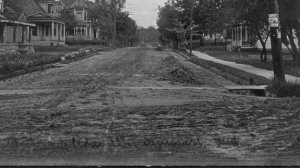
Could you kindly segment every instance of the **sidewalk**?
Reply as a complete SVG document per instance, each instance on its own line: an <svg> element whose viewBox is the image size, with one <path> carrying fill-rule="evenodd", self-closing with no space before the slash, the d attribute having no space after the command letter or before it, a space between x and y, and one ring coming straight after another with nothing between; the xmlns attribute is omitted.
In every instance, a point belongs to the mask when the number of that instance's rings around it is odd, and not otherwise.
<svg viewBox="0 0 300 168"><path fill-rule="evenodd" d="M216 58L200 52L198 51L193 51L193 54L197 57L204 60L210 61L228 66L239 70L247 72L253 74L271 79L275 76L274 75L273 71L266 70L264 69L258 68L248 65L244 64L240 64L233 62L221 60ZM300 84L300 77L293 76L289 75L286 75L286 80L288 81L295 82Z"/></svg>

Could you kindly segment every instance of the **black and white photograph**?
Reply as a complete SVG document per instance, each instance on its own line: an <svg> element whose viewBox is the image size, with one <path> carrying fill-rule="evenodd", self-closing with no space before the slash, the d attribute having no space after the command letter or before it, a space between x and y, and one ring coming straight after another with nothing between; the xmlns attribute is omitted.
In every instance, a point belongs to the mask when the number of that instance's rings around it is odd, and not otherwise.
<svg viewBox="0 0 300 168"><path fill-rule="evenodd" d="M192 166L300 166L300 0L0 0L0 166Z"/></svg>

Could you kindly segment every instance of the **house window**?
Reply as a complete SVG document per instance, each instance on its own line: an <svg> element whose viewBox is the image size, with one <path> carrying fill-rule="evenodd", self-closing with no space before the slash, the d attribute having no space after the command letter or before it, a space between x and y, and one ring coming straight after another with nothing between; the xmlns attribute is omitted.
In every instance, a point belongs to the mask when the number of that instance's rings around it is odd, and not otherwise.
<svg viewBox="0 0 300 168"><path fill-rule="evenodd" d="M81 21L83 17L82 14L83 16L83 12L82 11L78 11L77 10L76 15L77 20L80 20Z"/></svg>
<svg viewBox="0 0 300 168"><path fill-rule="evenodd" d="M57 9L58 10L60 11L63 10L63 6L58 6Z"/></svg>
<svg viewBox="0 0 300 168"><path fill-rule="evenodd" d="M54 14L54 4L48 4L48 13Z"/></svg>

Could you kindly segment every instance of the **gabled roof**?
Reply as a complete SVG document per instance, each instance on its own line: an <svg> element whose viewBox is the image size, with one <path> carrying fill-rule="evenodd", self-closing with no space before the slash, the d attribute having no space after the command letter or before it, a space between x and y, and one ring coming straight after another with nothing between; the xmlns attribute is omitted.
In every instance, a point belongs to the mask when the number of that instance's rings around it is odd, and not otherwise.
<svg viewBox="0 0 300 168"><path fill-rule="evenodd" d="M55 4L58 6L64 6L63 2L61 1L55 1Z"/></svg>
<svg viewBox="0 0 300 168"><path fill-rule="evenodd" d="M87 4L90 9L94 8L95 4L94 2L90 1L86 1L85 3Z"/></svg>
<svg viewBox="0 0 300 168"><path fill-rule="evenodd" d="M16 20L17 22L22 15L22 10L17 7L9 0L5 0L3 1L4 3L4 12L2 13L3 17L11 20Z"/></svg>
<svg viewBox="0 0 300 168"><path fill-rule="evenodd" d="M56 21L63 22L60 18L53 15L47 14L41 7L38 3L37 0L7 0L10 1L12 3L23 12L26 17L28 21L51 21L55 20ZM54 3L54 0L46 0L49 1L53 1Z"/></svg>
<svg viewBox="0 0 300 168"><path fill-rule="evenodd" d="M70 8L71 6L76 0L61 0L65 6L65 7Z"/></svg>
<svg viewBox="0 0 300 168"><path fill-rule="evenodd" d="M87 8L88 7L84 0L76 0L71 6L71 8L74 8L77 4L81 4Z"/></svg>
<svg viewBox="0 0 300 168"><path fill-rule="evenodd" d="M3 23L7 23L18 24L30 26L36 26L33 24L29 24L26 17L20 8L19 8L13 4L11 0L4 0L4 12L0 14L0 22Z"/></svg>
<svg viewBox="0 0 300 168"><path fill-rule="evenodd" d="M93 8L94 4L92 1L86 0L60 0L65 6L67 8L73 8L77 3L81 3L84 4L85 7L89 8Z"/></svg>
<svg viewBox="0 0 300 168"><path fill-rule="evenodd" d="M43 12L38 12L40 13L37 13L27 16L27 19L30 21L51 21L55 20L61 22L63 22L60 18L53 15L48 14Z"/></svg>
<svg viewBox="0 0 300 168"><path fill-rule="evenodd" d="M36 13L44 13L43 9L40 7L36 1L37 0L8 0L10 1L14 4L19 8L20 8L25 15L26 16L32 15Z"/></svg>

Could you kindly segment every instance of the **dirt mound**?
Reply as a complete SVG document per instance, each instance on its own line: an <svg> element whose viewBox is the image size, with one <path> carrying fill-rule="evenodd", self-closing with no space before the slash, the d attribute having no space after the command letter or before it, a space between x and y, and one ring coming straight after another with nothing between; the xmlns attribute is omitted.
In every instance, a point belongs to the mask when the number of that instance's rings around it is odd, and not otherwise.
<svg viewBox="0 0 300 168"><path fill-rule="evenodd" d="M163 74L162 80L168 80L176 82L184 83L189 84L193 84L200 85L203 83L198 80L193 72L186 67L179 63L179 61L172 56L168 56L163 60L164 68L164 69L168 72Z"/></svg>

